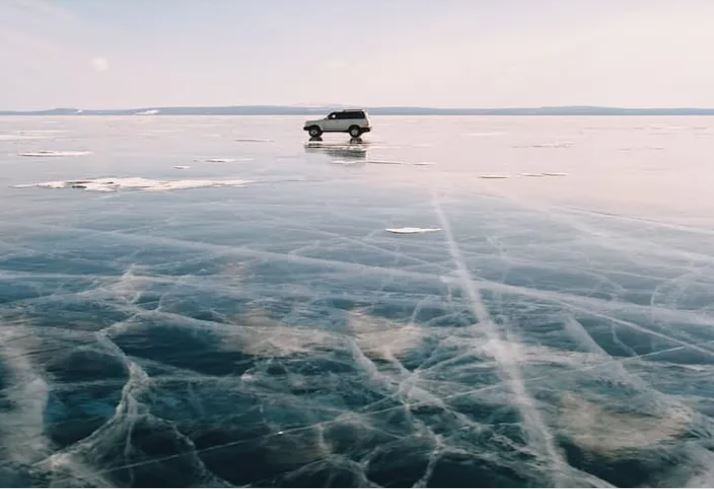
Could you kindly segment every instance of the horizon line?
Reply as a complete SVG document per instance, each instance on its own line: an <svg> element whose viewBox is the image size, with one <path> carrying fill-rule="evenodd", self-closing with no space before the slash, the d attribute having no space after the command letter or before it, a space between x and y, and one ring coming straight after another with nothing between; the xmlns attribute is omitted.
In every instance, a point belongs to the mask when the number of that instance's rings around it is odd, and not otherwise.
<svg viewBox="0 0 714 489"><path fill-rule="evenodd" d="M526 107L513 106L507 107L445 107L401 105L360 106L374 115L714 115L714 108L706 107L630 107L587 105L553 105ZM287 105L273 104L253 104L249 105L205 105L145 106L129 108L105 108L101 109L70 107L58 107L46 109L24 110L0 110L0 115L221 115L308 115L328 111L359 107L358 105L334 104Z"/></svg>

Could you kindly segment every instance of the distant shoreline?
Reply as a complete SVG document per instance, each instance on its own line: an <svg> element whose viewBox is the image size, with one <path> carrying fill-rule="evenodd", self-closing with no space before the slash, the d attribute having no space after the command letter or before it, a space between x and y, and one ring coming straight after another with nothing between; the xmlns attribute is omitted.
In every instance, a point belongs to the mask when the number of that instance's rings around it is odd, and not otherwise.
<svg viewBox="0 0 714 489"><path fill-rule="evenodd" d="M478 115L533 116L645 116L650 115L671 116L714 115L714 108L629 108L586 106L571 106L520 108L444 108L393 106L367 107L368 112L372 115L418 116L451 115L455 116ZM321 115L342 107L338 106L302 106L254 105L252 106L212 106L180 107L147 107L127 109L94 109L60 108L30 111L0 111L0 116L84 116L129 115L133 116L176 115L233 115L237 116L254 115Z"/></svg>

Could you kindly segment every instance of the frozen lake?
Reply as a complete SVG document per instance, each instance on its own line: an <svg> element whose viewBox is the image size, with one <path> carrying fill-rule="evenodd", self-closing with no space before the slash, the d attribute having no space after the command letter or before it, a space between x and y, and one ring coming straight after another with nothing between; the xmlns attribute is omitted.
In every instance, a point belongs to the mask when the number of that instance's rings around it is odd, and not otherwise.
<svg viewBox="0 0 714 489"><path fill-rule="evenodd" d="M145 117L2 117L0 127L0 486L156 486L160 485L347 486L623 486L709 486L714 479L714 119L693 117L372 117L374 131L356 145L340 134L309 143L300 117Z"/></svg>

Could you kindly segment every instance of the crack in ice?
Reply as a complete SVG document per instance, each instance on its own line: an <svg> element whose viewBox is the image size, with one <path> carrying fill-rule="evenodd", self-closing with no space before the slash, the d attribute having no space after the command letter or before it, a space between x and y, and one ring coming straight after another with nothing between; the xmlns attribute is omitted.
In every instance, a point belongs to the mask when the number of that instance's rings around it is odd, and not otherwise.
<svg viewBox="0 0 714 489"><path fill-rule="evenodd" d="M455 265L462 289L470 299L470 305L474 314L478 321L478 326L485 333L487 340L487 350L492 354L503 374L505 380L514 397L525 423L529 438L537 443L543 449L548 460L552 465L552 477L556 485L560 486L568 483L564 473L568 465L556 446L553 435L543 419L533 399L526 388L518 363L519 353L517 343L503 340L483 301L478 287L472 278L453 234L451 224L441 206L438 196L434 192L433 199L434 208L444 233L449 251Z"/></svg>

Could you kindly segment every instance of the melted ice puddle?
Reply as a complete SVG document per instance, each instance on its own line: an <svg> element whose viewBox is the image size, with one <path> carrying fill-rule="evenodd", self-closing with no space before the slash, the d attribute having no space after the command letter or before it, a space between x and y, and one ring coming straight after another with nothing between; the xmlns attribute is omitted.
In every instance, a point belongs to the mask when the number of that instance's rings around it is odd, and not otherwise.
<svg viewBox="0 0 714 489"><path fill-rule="evenodd" d="M19 156L32 157L51 157L74 156L82 156L87 155L92 153L89 151L37 151L35 152L30 152L20 153Z"/></svg>
<svg viewBox="0 0 714 489"><path fill-rule="evenodd" d="M441 228L430 228L408 227L403 227L401 228L387 228L386 231L391 233L398 234L417 234L433 232L441 231Z"/></svg>
<svg viewBox="0 0 714 489"><path fill-rule="evenodd" d="M184 165L176 165L172 167L179 170L188 169L190 168L190 166Z"/></svg>
<svg viewBox="0 0 714 489"><path fill-rule="evenodd" d="M151 191L165 191L212 187L240 187L252 182L248 180L166 180L162 181L137 177L127 178L104 178L77 180L55 181L21 185L16 185L15 188L22 188L35 187L56 189L71 188L105 192L111 192L123 189Z"/></svg>

